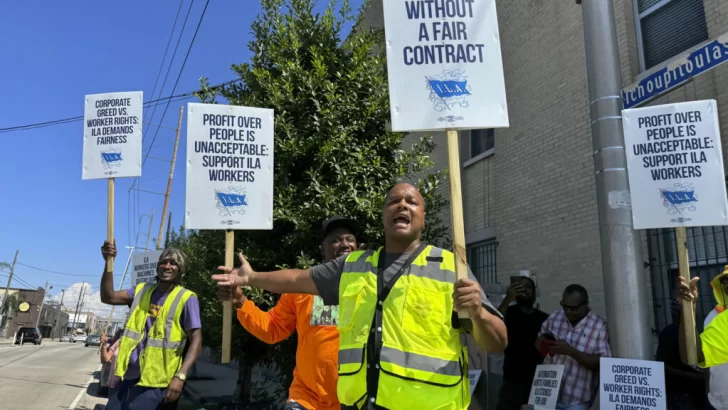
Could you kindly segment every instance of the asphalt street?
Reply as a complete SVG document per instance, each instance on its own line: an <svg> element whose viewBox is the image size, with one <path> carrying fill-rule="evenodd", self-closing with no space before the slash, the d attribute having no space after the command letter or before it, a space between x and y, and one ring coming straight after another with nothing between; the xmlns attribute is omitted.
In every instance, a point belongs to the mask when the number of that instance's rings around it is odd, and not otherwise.
<svg viewBox="0 0 728 410"><path fill-rule="evenodd" d="M10 410L68 410L90 410L98 403L106 403L106 398L97 397L98 376L100 365L97 347L86 347L81 343L59 343L44 340L40 346L31 345L15 346L8 343L0 343L0 408Z"/></svg>

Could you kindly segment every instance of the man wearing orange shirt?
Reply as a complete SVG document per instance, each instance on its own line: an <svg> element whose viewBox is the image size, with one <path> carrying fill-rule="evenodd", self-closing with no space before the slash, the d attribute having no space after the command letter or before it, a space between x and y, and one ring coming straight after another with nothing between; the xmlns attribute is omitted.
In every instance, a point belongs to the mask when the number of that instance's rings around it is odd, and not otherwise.
<svg viewBox="0 0 728 410"><path fill-rule="evenodd" d="M296 330L298 335L298 344L296 356L296 364L285 410L339 410L340 406L337 396L339 333L337 329L338 315L338 306L326 306L320 296L301 294L283 294L277 305L267 312L263 312L250 301L244 297L240 288L236 288L232 296L238 319L245 329L260 340L270 344L275 344L287 338ZM321 247L324 263L357 250L357 234L360 226L356 221L334 215L323 223L323 241ZM220 290L220 297L224 300L230 300L230 290Z"/></svg>

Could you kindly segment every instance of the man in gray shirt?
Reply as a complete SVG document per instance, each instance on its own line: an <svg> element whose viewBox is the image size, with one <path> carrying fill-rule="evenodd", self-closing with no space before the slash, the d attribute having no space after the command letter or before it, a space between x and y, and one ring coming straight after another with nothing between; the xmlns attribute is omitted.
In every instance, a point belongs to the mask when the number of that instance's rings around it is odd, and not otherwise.
<svg viewBox="0 0 728 410"><path fill-rule="evenodd" d="M307 270L290 269L273 272L255 272L241 254L241 267L237 269L219 267L224 273L211 276L221 286L255 286L277 293L302 293L320 295L326 304L340 305L339 318L340 341L338 395L343 408L361 408L365 399L367 409L428 408L467 408L470 398L467 382L467 360L462 342L460 324L452 309L469 312L472 326L469 330L479 347L489 352L502 352L507 344L507 331L500 312L492 306L478 283L469 271L469 278L456 280L454 256L451 252L424 244L420 240L425 218L425 202L416 187L405 183L394 186L386 196L383 213L385 245L380 251L359 251Z"/></svg>

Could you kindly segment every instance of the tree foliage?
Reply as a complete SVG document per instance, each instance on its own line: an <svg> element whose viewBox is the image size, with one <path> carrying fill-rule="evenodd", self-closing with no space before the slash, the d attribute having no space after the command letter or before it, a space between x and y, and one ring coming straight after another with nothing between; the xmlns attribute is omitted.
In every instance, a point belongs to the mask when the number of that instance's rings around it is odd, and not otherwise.
<svg viewBox="0 0 728 410"><path fill-rule="evenodd" d="M262 11L252 25L252 38L249 47L253 54L250 62L231 66L241 82L211 89L206 78L201 80L202 90L198 95L201 101L213 104L224 98L226 104L271 108L275 111L274 225L272 231L235 232L235 246L244 252L254 269L266 271L287 267L309 267L320 260L320 222L333 214L354 217L365 227L364 239L368 242L382 243L381 213L385 192L398 181L411 181L419 187L428 204L425 239L444 246L447 232L437 216L445 201L436 189L444 175L431 169L433 164L429 156L435 145L427 135L408 147L402 146L406 135L388 130L390 114L383 32L366 28L362 21L363 8L356 14L347 5L337 6L333 0L322 13L315 12L316 0L262 0ZM184 248L190 258L190 274L185 279L186 286L199 292L205 344L212 347L221 346L222 305L216 300L216 290L209 277L210 270L224 262L224 231L187 231L173 236L170 245ZM288 378L295 363L295 338L276 346L268 346L249 335L236 322L233 326L233 355L245 366L256 364L275 364ZM273 295L253 288L247 296L265 311L273 306L278 298ZM241 398L244 402L257 395L255 391L241 391ZM286 388L290 380L282 380Z"/></svg>

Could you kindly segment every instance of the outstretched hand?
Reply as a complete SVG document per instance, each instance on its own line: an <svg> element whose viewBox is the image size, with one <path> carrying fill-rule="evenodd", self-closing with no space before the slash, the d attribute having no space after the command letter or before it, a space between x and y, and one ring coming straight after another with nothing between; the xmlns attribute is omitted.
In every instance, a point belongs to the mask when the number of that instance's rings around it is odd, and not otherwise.
<svg viewBox="0 0 728 410"><path fill-rule="evenodd" d="M217 270L224 272L218 274L212 275L212 280L216 282L219 287L236 287L247 286L250 280L251 275L254 273L253 269L244 257L242 253L238 254L241 265L238 269L234 269L231 267L219 266Z"/></svg>

